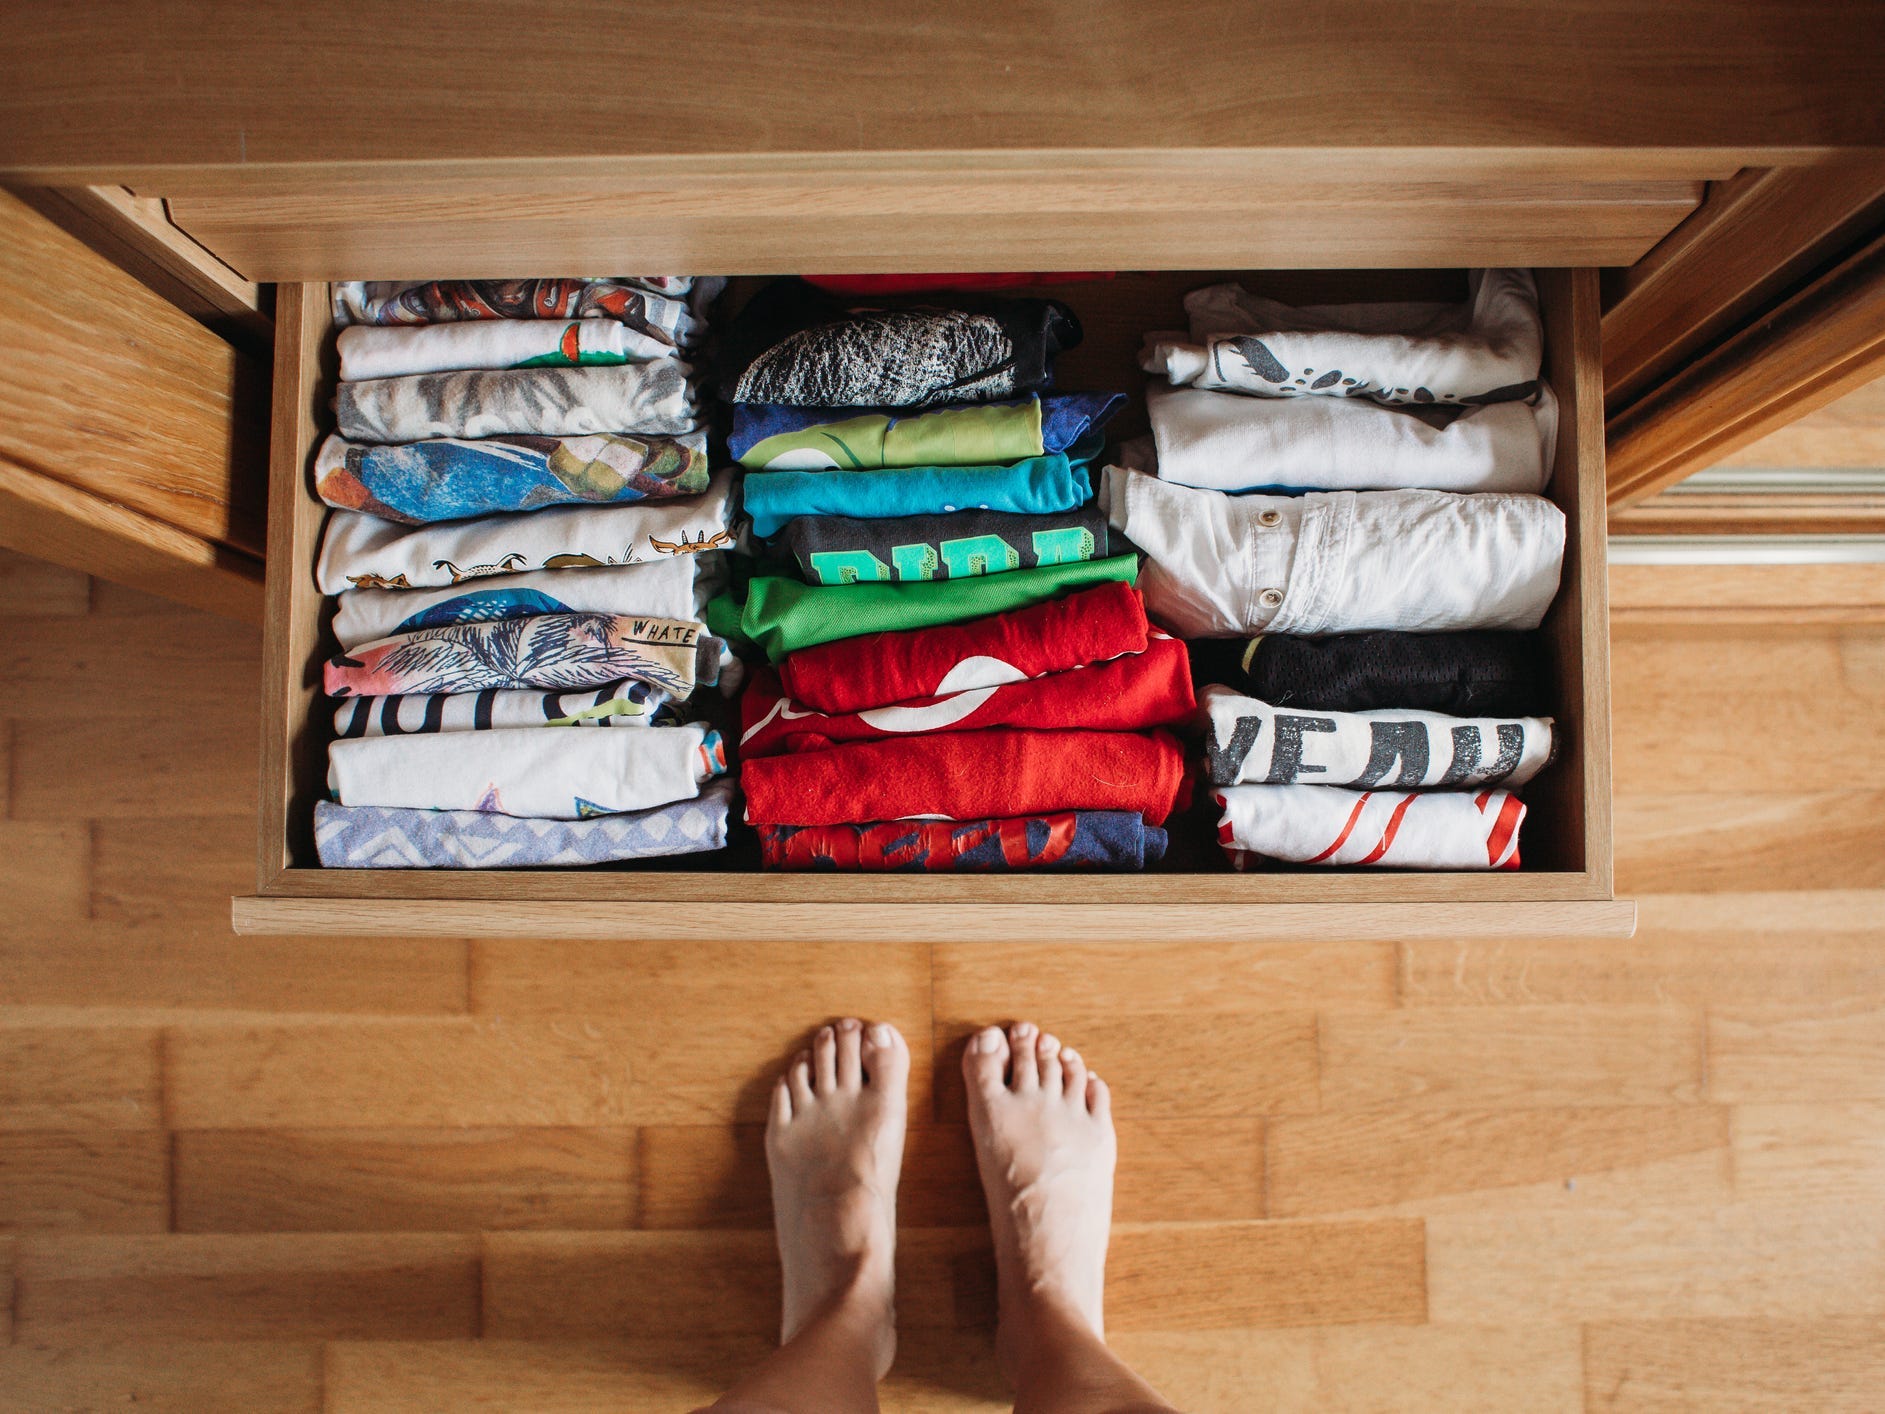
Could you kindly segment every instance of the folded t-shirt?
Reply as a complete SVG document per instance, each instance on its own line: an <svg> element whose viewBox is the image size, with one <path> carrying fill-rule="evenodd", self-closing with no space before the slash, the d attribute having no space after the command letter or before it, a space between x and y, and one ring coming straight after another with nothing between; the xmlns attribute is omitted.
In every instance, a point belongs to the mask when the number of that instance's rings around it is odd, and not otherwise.
<svg viewBox="0 0 1885 1414"><path fill-rule="evenodd" d="M631 614L660 619L697 619L696 570L703 556L676 554L629 565L585 569L580 572L546 571L479 577L438 589L350 589L335 596L334 634L343 650L401 633L443 624L483 622L553 613L591 612Z"/></svg>
<svg viewBox="0 0 1885 1414"><path fill-rule="evenodd" d="M629 433L673 435L694 431L699 426L689 366L675 358L622 366L457 371L339 383L334 403L340 435L363 442L402 443L432 438L481 437L510 434L565 436Z"/></svg>
<svg viewBox="0 0 1885 1414"><path fill-rule="evenodd" d="M361 512L337 511L328 520L317 565L317 587L326 595L352 588L407 589L462 585L471 580L536 570L583 569L643 563L663 557L690 556L731 545L735 538L727 523L727 499L733 473L725 469L711 476L707 491L697 496L664 498L623 505L555 507L535 512L411 526L395 524Z"/></svg>
<svg viewBox="0 0 1885 1414"><path fill-rule="evenodd" d="M1127 731L1185 724L1196 710L1183 642L1152 629L1145 650L1027 680L965 690L845 713L823 713L784 696L775 673L766 668L754 671L740 699L743 724L741 755L747 758L821 748L841 741L883 739L941 730L967 731L993 727Z"/></svg>
<svg viewBox="0 0 1885 1414"><path fill-rule="evenodd" d="M1106 553L1108 529L1104 511L1090 504L1057 514L1025 515L978 510L874 520L843 516L803 516L790 521L775 539L796 559L807 581L819 585L960 578L1103 557ZM865 473L824 473L845 478ZM760 473L748 477L749 482L773 473Z"/></svg>
<svg viewBox="0 0 1885 1414"><path fill-rule="evenodd" d="M1120 463L1180 484L1224 491L1426 489L1453 491L1542 491L1550 478L1557 432L1557 404L1549 388L1540 383L1534 401L1508 401L1477 407L1387 408L1368 401L1325 398L1268 399L1190 388L1150 388L1146 400L1153 433L1121 447Z"/></svg>
<svg viewBox="0 0 1885 1414"><path fill-rule="evenodd" d="M747 468L793 470L1001 464L1052 453L1074 454L1082 445L1098 442L1098 431L1125 402L1123 394L1073 392L1045 394L1007 402L954 405L923 411L863 407L827 408L780 404L735 404L728 451Z"/></svg>
<svg viewBox="0 0 1885 1414"><path fill-rule="evenodd" d="M316 491L325 503L412 525L566 504L626 502L698 494L709 485L705 431L673 437L612 434L574 437L511 436L476 439L437 439L394 445L349 442L331 434L319 445L314 468Z"/></svg>
<svg viewBox="0 0 1885 1414"><path fill-rule="evenodd" d="M1311 493L1298 497L1243 495L1179 486L1143 474L1108 466L1100 492L1112 525L1148 555L1142 583L1149 614L1184 637L1221 637L1265 633L1323 634L1376 629L1434 631L1537 628L1557 591L1565 541L1565 514L1542 496L1503 493L1464 495L1419 490Z"/></svg>
<svg viewBox="0 0 1885 1414"><path fill-rule="evenodd" d="M685 348L705 329L697 311L702 295L715 294L724 281L665 276L632 276L609 279L551 279L337 282L332 288L335 317L338 324L416 325L485 320L612 319L669 344Z"/></svg>
<svg viewBox="0 0 1885 1414"><path fill-rule="evenodd" d="M696 853L723 848L734 788L730 781L718 780L707 783L697 796L637 811L569 821L526 820L496 813L343 805L321 800L315 806L315 838L321 865L331 868L505 868L573 867Z"/></svg>
<svg viewBox="0 0 1885 1414"><path fill-rule="evenodd" d="M459 694L362 696L340 698L335 710L335 735L347 737L483 730L523 727L625 727L675 724L680 721L675 694L640 680L622 680L596 688L572 691L490 690Z"/></svg>
<svg viewBox="0 0 1885 1414"><path fill-rule="evenodd" d="M783 870L840 871L882 871L1139 870L1163 857L1168 839L1163 829L1146 824L1140 814L1123 811L1066 811L1051 814L969 821L910 820L820 826L760 825L762 867Z"/></svg>
<svg viewBox="0 0 1885 1414"><path fill-rule="evenodd" d="M1020 681L1145 649L1149 627L1140 595L1129 583L1107 582L1028 606L952 624L838 640L795 652L779 666L782 688L797 701L823 712L851 712L915 699Z"/></svg>
<svg viewBox="0 0 1885 1414"><path fill-rule="evenodd" d="M1239 640L1195 640L1190 648L1195 682L1228 684L1246 695L1291 708L1358 712L1386 708L1406 708L1464 716L1506 717L1543 716L1550 710L1552 677L1537 637L1515 632L1410 633L1375 631L1314 637L1274 634Z"/></svg>
<svg viewBox="0 0 1885 1414"><path fill-rule="evenodd" d="M331 697L466 693L492 689L572 689L604 685L627 678L646 682L683 697L699 683L713 684L717 677L721 645L697 622L605 614L548 614L499 621L436 625L364 644L326 661L323 690Z"/></svg>
<svg viewBox="0 0 1885 1414"><path fill-rule="evenodd" d="M740 632L776 662L804 649L835 640L960 622L1041 602L1074 590L1112 581L1132 584L1138 573L1137 555L1126 554L1105 559L1072 563L959 580L824 587L772 576L754 577L739 622Z"/></svg>
<svg viewBox="0 0 1885 1414"><path fill-rule="evenodd" d="M966 820L1083 809L1137 811L1151 824L1161 824L1177 805L1183 782L1183 755L1175 739L1165 732L1033 731L999 728L982 731L933 733L887 741L864 741L741 762L741 784L747 799L746 819L753 824L841 824L915 817ZM660 732L610 734L539 733L535 735L639 738Z"/></svg>
<svg viewBox="0 0 1885 1414"><path fill-rule="evenodd" d="M453 370L618 365L677 355L673 345L613 319L577 319L561 320L493 320L401 326L355 325L341 329L337 337L341 379L353 381Z"/></svg>
<svg viewBox="0 0 1885 1414"><path fill-rule="evenodd" d="M1014 514L1061 513L1089 503L1093 495L1088 468L1060 454L1048 454L1001 466L932 466L846 471L769 471L748 473L743 482L743 506L757 536L768 539L797 517L840 516L858 519L887 519L979 509Z"/></svg>
<svg viewBox="0 0 1885 1414"><path fill-rule="evenodd" d="M1455 870L1516 869L1520 866L1519 833L1526 811L1518 796L1509 790L1449 791L1351 791L1328 785L1232 785L1216 789L1213 796L1223 810L1218 834L1234 865L1245 867L1247 854L1302 864L1355 865Z"/></svg>
<svg viewBox="0 0 1885 1414"><path fill-rule="evenodd" d="M555 731L530 728L339 739L329 744L329 788L340 804L493 812L526 818L570 820L643 809L696 796L699 784L726 771L725 749L718 732L698 724L638 731L603 732Z"/></svg>
<svg viewBox="0 0 1885 1414"><path fill-rule="evenodd" d="M1190 339L1159 333L1148 335L1140 362L1147 371L1166 375L1170 383L1274 397L1314 395L1367 398L1380 403L1487 403L1530 396L1542 365L1542 329L1534 281L1526 269L1474 271L1471 296L1465 304L1359 304L1295 308L1252 295L1237 283L1207 286L1186 296Z"/></svg>
<svg viewBox="0 0 1885 1414"><path fill-rule="evenodd" d="M946 305L860 306L796 279L781 279L758 291L727 327L720 343L717 380L731 402L831 407L865 406L922 407L948 401L984 401L1048 387L1056 354L1080 342L1081 328L1072 311L1058 301L959 294Z"/></svg>
<svg viewBox="0 0 1885 1414"><path fill-rule="evenodd" d="M1553 722L1538 718L1463 718L1408 709L1348 713L1277 707L1212 684L1201 692L1207 777L1214 785L1299 783L1360 789L1380 786L1462 788L1498 783L1515 788L1533 778L1553 756Z"/></svg>

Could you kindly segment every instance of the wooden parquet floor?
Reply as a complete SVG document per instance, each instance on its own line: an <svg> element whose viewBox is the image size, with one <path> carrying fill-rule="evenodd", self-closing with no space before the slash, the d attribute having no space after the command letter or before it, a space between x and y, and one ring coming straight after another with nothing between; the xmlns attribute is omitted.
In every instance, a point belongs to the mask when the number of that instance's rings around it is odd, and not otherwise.
<svg viewBox="0 0 1885 1414"><path fill-rule="evenodd" d="M1186 953L1030 939L972 948L833 939L816 947L231 937L226 898L252 885L259 642L253 631L14 556L0 559L0 1299L0 1410L333 1411L683 1409L766 1346L777 1303L759 1123L770 1069L818 1023L850 1012L898 1023L917 1058L902 1249L903 1346L887 1410L1005 1408L990 1355L992 1279L954 1060L976 1023L1030 1016L1077 1043L1115 1085L1123 1161L1108 1303L1117 1345L1167 1394L1195 1411L1880 1410L1885 1386L1885 629L1629 627L1614 642L1620 890L1642 901L1636 939L1219 944Z"/></svg>

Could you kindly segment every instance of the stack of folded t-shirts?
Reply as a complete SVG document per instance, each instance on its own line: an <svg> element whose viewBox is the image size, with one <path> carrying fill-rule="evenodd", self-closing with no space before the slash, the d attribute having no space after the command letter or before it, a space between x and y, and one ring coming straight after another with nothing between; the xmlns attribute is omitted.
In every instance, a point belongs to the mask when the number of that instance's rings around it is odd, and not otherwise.
<svg viewBox="0 0 1885 1414"><path fill-rule="evenodd" d="M1152 435L1122 449L1121 466L1106 468L1101 493L1112 524L1148 555L1141 583L1150 611L1190 639L1243 639L1228 656L1200 652L1208 773L1223 811L1218 834L1233 858L1456 869L1517 867L1523 805L1512 792L1551 759L1552 721L1535 713L1547 690L1536 650L1521 631L1536 629L1557 591L1566 534L1563 513L1540 493L1550 480L1557 433L1556 405L1541 378L1542 334L1535 288L1527 271L1476 271L1466 304L1288 308L1224 284L1188 295L1189 335L1148 335L1142 363L1171 384L1147 395ZM1297 687L1297 676L1341 691Z"/></svg>
<svg viewBox="0 0 1885 1414"><path fill-rule="evenodd" d="M333 626L341 651L324 665L323 688L336 702L327 800L316 805L316 848L328 867L510 867L594 864L722 848L733 792L720 733L699 720L700 692L721 681L722 647L700 620L721 547L729 545L729 475L711 477L688 351L702 332L702 309L723 282L667 277L336 285L341 380L335 404L339 429L316 453L315 489L333 511L315 570L320 590L337 597Z"/></svg>
<svg viewBox="0 0 1885 1414"><path fill-rule="evenodd" d="M1057 301L958 294L920 304L850 304L795 280L764 289L727 331L720 388L734 403L731 449L745 467L744 511L781 561L780 572L757 575L727 625L775 665L753 673L743 698L742 784L767 867L843 869L1141 868L1164 853L1163 823L1182 791L1183 753L1161 726L1187 721L1195 707L1184 645L1147 624L1132 553L1112 556L1086 468L1120 396L1049 392L1053 356L1080 338L1073 314Z"/></svg>

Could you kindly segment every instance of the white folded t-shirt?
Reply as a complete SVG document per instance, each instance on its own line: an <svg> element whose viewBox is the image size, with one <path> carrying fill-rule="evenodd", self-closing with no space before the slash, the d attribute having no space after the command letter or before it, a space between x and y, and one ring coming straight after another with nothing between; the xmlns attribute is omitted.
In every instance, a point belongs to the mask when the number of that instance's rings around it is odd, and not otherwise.
<svg viewBox="0 0 1885 1414"><path fill-rule="evenodd" d="M1242 785L1217 788L1214 797L1223 810L1218 834L1234 865L1245 866L1244 854L1303 864L1349 865L1458 870L1518 869L1519 833L1527 810L1517 795L1506 789L1447 791L1351 791L1325 785L1292 785Z"/></svg>
<svg viewBox="0 0 1885 1414"><path fill-rule="evenodd" d="M1363 490L1417 488L1454 491L1542 491L1550 479L1557 434L1557 402L1549 388L1541 384L1535 402L1510 401L1463 409L1401 410L1366 401L1323 398L1273 399L1193 388L1149 388L1146 396L1152 434L1122 447L1121 463L1179 484L1235 492L1283 488L1298 490Z"/></svg>
<svg viewBox="0 0 1885 1414"><path fill-rule="evenodd" d="M1310 493L1300 496L1233 495L1180 485L1111 465L1104 469L1099 495L1111 523L1148 556L1138 580L1149 614L1182 637L1235 637L1267 632L1312 635L1382 629L1424 632L1537 628L1558 589L1565 542L1565 518L1558 506L1541 496L1507 493L1463 494L1418 490Z"/></svg>
<svg viewBox="0 0 1885 1414"><path fill-rule="evenodd" d="M418 325L352 325L339 331L337 342L342 380L359 381L445 371L514 369L532 366L616 365L677 356L674 346L616 320L575 318L551 320L484 320Z"/></svg>
<svg viewBox="0 0 1885 1414"><path fill-rule="evenodd" d="M724 750L717 732L699 723L634 731L568 731L523 727L482 731L363 737L335 740L329 747L329 787L341 804L427 809L479 810L526 818L569 819L644 809L695 796L701 783L725 771Z"/></svg>
<svg viewBox="0 0 1885 1414"><path fill-rule="evenodd" d="M1553 757L1553 722L1543 718L1466 718L1412 709L1348 712L1279 707L1211 683L1199 691L1200 712L1205 721L1206 774L1213 784L1308 784L1358 789L1378 787L1459 789L1490 784L1515 787L1530 781Z"/></svg>

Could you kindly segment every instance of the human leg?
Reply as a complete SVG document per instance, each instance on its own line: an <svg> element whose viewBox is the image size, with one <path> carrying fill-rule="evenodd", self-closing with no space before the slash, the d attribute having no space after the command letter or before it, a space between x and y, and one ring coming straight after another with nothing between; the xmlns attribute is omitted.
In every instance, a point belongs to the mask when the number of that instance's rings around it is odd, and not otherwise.
<svg viewBox="0 0 1885 1414"><path fill-rule="evenodd" d="M906 1124L909 1053L895 1027L847 1019L820 1031L811 1048L795 1057L771 1095L766 1144L784 1288L781 1347L712 1407L724 1414L866 1414L877 1409L876 1388L895 1354L893 1269L896 1195Z"/></svg>
<svg viewBox="0 0 1885 1414"><path fill-rule="evenodd" d="M1004 1031L991 1026L972 1038L963 1056L970 1124L993 1230L1000 1306L997 1353L1016 1392L1016 1414L1131 1414L1172 1409L1104 1345L1104 1263L1109 1234L1116 1147L1108 1089L1076 1053L1025 1021Z"/></svg>

